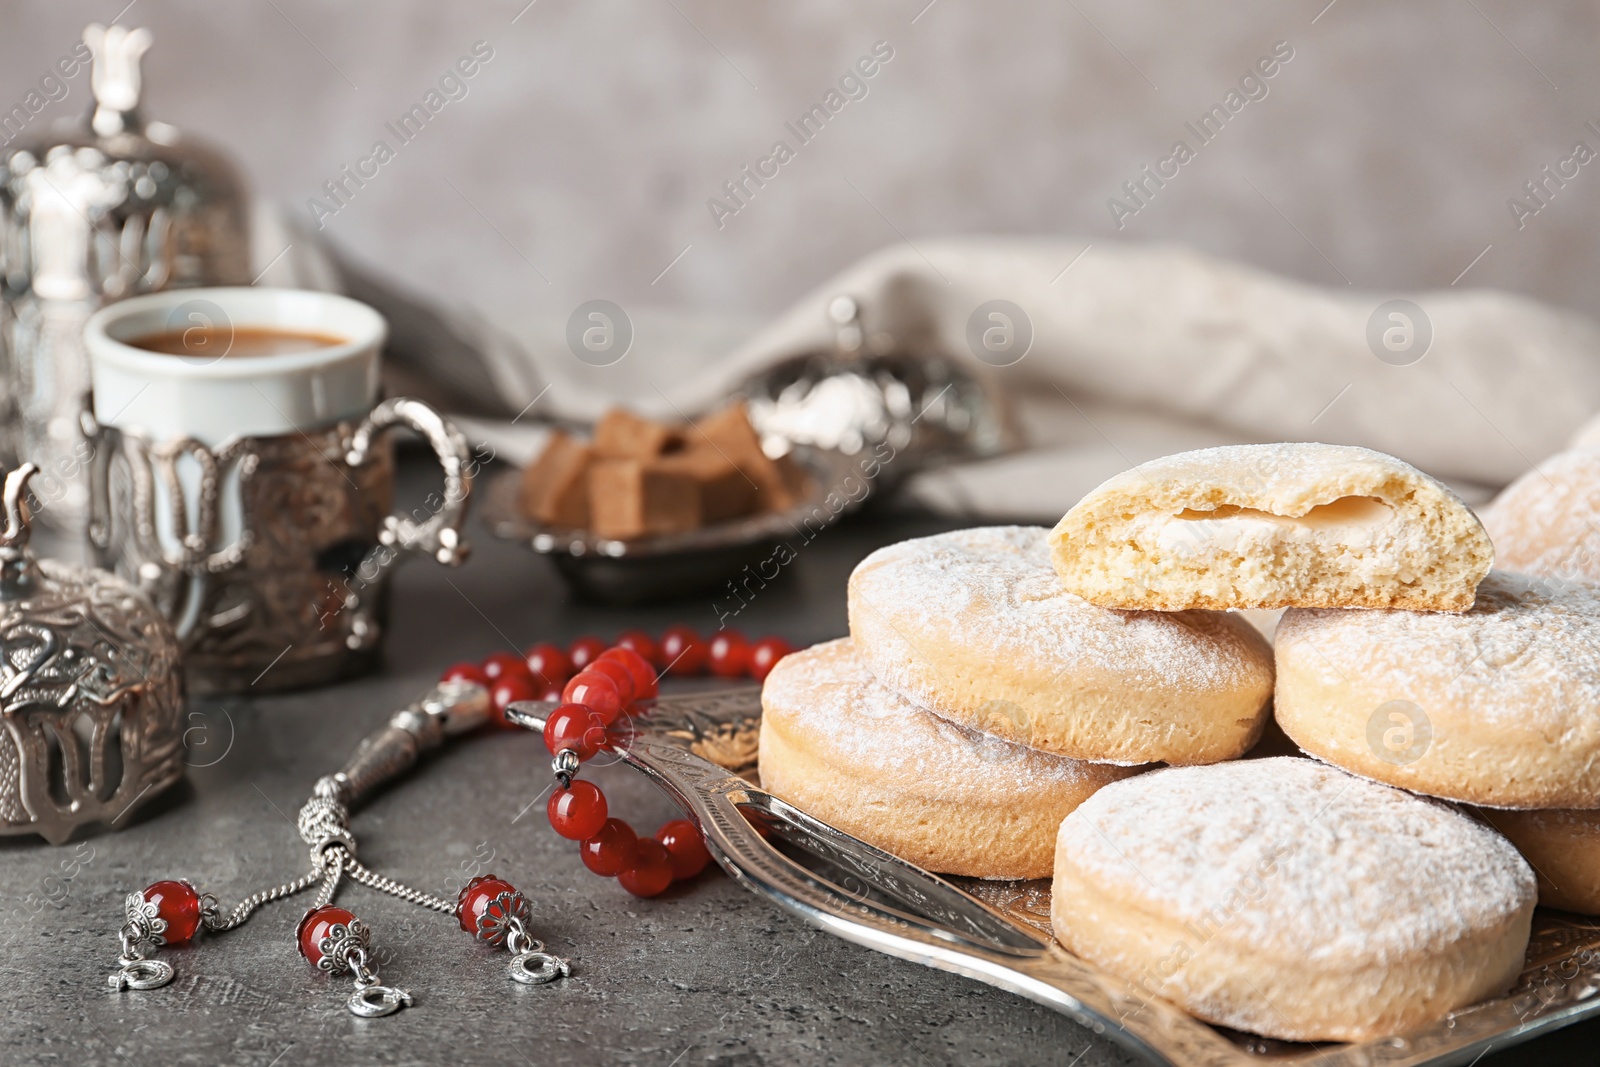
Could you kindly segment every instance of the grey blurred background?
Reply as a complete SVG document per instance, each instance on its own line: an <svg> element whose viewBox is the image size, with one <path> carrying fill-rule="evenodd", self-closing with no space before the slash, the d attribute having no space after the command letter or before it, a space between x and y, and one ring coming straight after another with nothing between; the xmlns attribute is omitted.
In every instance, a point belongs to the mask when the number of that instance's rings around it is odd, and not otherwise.
<svg viewBox="0 0 1600 1067"><path fill-rule="evenodd" d="M148 114L221 142L243 162L257 192L311 223L307 201L362 156L455 62L485 41L493 57L322 229L348 255L441 298L560 316L590 297L745 319L772 314L852 260L903 237L980 233L1181 241L1316 283L1376 290L1491 285L1592 312L1600 165L1584 166L1561 186L1543 177L1583 141L1600 150L1600 73L1593 56L1600 11L1593 3L1514 4L1508 0L1432 0L1403 4L1058 0L732 3L698 0L253 2L36 0L0 9L0 109L11 110L94 20L149 26L157 41L146 61ZM777 140L880 40L894 55L850 102L720 229L706 203ZM1158 159L1281 40L1294 54L1209 144L1118 230L1107 201ZM86 74L35 121L78 113L89 99ZM1544 179L1547 205L1529 199L1523 183ZM1518 221L1507 202L1513 196L1540 210Z"/></svg>

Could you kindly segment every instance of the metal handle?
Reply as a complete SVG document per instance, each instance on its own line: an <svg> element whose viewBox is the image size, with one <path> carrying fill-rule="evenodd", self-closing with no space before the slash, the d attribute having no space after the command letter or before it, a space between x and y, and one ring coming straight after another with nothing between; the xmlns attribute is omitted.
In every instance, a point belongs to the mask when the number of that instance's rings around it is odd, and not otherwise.
<svg viewBox="0 0 1600 1067"><path fill-rule="evenodd" d="M425 402L401 396L383 401L370 412L350 437L345 459L352 468L366 463L379 436L395 426L407 426L422 435L433 449L444 474L444 495L439 505L424 522L395 512L385 517L378 532L378 544L369 550L354 572L363 587L382 583L388 572L409 554L427 554L443 565L458 566L467 559L470 548L462 536L471 491L470 452L464 437L452 424ZM357 595L347 598L346 646L356 650L369 648L377 643L381 630L377 615L379 598Z"/></svg>
<svg viewBox="0 0 1600 1067"><path fill-rule="evenodd" d="M353 433L346 458L351 467L365 464L376 437L397 425L411 428L427 440L437 456L445 478L443 501L435 513L422 523L401 514L387 515L379 532L379 544L363 562L361 574L371 565L387 571L402 552L426 553L443 565L457 566L466 560L470 549L460 534L466 519L472 483L468 467L472 457L464 436L446 419L425 402L399 396L384 401L372 410Z"/></svg>

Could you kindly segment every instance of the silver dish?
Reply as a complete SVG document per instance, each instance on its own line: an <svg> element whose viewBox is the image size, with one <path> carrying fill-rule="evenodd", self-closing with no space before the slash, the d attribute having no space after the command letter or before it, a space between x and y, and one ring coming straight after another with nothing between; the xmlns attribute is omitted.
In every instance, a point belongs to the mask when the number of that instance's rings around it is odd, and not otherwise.
<svg viewBox="0 0 1600 1067"><path fill-rule="evenodd" d="M687 533L627 541L599 537L586 530L543 525L522 515L517 500L522 471L506 471L490 478L480 513L492 536L524 544L537 554L547 556L573 588L590 599L613 604L633 604L669 599L721 585L750 568L764 581L771 580L791 555L839 516L856 508L874 490L858 459L825 450L796 448L792 455L810 476L810 492L792 508L705 527Z"/></svg>
<svg viewBox="0 0 1600 1067"><path fill-rule="evenodd" d="M1600 925L1566 914L1539 908L1524 971L1512 992L1462 1010L1427 1029L1361 1044L1302 1045L1268 1040L1211 1026L1162 1001L1133 1001L1120 980L1063 950L1050 936L1050 883L940 878L813 818L753 784L761 709L758 687L744 687L663 697L612 746L617 756L665 790L699 826L712 856L737 882L828 933L890 955L985 982L1047 1006L1153 1062L1178 1067L1259 1067L1263 1064L1330 1067L1434 1067L1473 1063L1491 1047L1504 1048L1600 1014ZM508 718L539 731L553 703L511 704Z"/></svg>

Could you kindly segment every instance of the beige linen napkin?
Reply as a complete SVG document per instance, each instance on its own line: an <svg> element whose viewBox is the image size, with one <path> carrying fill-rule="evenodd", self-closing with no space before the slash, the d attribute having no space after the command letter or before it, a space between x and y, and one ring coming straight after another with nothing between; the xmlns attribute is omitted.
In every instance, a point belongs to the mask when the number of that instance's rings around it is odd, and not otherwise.
<svg viewBox="0 0 1600 1067"><path fill-rule="evenodd" d="M346 288L397 320L395 364L413 381L458 396L469 431L515 462L533 453L541 432L527 426L549 415L587 420L619 400L662 417L709 408L739 381L789 354L832 343L827 301L841 292L858 298L867 332L936 345L991 376L1014 400L1030 447L1015 456L921 474L907 487L916 498L942 511L976 517L1056 517L1103 478L1136 463L1177 450L1240 441L1307 440L1360 444L1393 454L1449 481L1476 502L1555 450L1600 406L1600 329L1591 319L1511 294L1483 289L1382 293L1315 287L1177 246L973 237L893 245L847 268L762 327L744 318L631 309L637 340L625 363L609 368L585 367L565 348L565 322L516 308L442 313L343 263ZM991 301L1009 301L1032 339L1024 354L987 352L979 342ZM532 416L511 420L548 387Z"/></svg>

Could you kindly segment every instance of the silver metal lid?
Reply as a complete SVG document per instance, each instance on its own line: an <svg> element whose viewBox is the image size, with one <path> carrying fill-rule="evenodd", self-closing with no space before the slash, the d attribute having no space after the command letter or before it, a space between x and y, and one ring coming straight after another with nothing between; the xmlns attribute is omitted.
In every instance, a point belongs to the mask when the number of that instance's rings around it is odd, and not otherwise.
<svg viewBox="0 0 1600 1067"><path fill-rule="evenodd" d="M30 521L22 497L36 468L31 463L8 473L3 487L4 528L0 530L0 723L0 834L39 833L54 844L65 841L81 826L98 823L118 828L133 810L182 778L182 687L178 642L169 624L137 589L106 571L35 559L29 549Z"/></svg>

